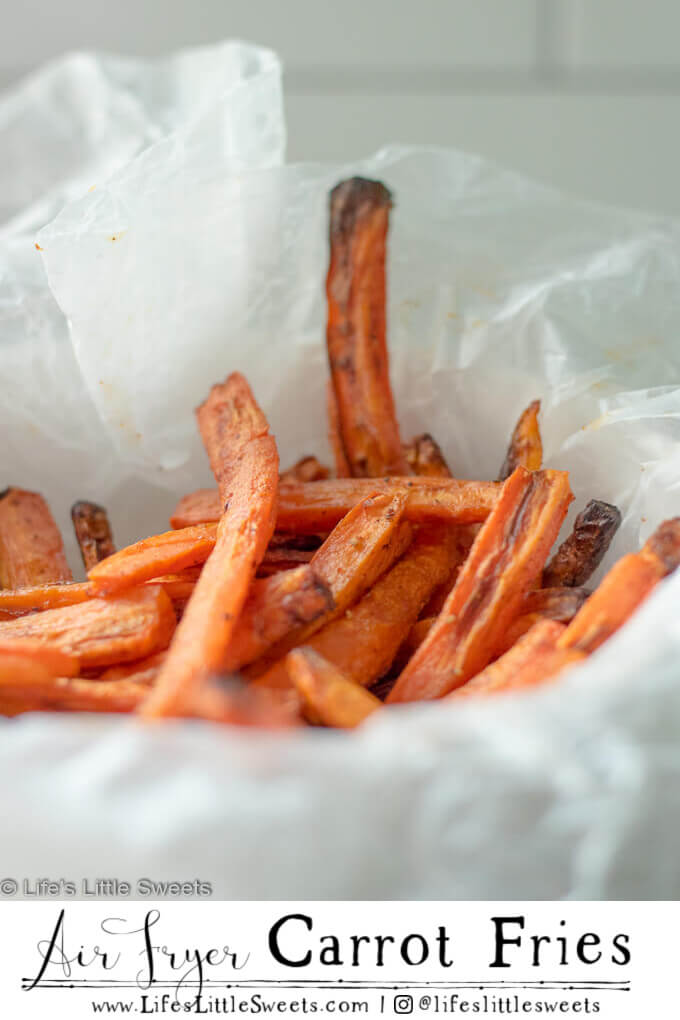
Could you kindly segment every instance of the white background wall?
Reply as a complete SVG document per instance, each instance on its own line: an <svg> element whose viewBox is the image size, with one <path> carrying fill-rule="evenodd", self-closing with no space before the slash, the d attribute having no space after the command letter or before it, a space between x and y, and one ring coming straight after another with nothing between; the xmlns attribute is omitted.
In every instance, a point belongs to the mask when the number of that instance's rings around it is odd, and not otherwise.
<svg viewBox="0 0 680 1020"><path fill-rule="evenodd" d="M680 0L237 0L11 0L4 0L0 27L0 81L7 82L37 64L70 48L96 48L132 54L157 54L179 46L238 36L271 45L280 52L285 64L290 159L342 159L366 154L388 141L445 144L476 151L582 195L680 215Z"/></svg>

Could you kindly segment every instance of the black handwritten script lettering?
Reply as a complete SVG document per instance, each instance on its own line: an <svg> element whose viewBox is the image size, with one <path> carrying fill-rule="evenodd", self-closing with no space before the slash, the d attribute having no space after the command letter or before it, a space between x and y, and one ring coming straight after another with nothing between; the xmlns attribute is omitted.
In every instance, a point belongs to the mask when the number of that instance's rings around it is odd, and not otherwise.
<svg viewBox="0 0 680 1020"><path fill-rule="evenodd" d="M170 975L178 993L185 985L200 996L208 973L221 977L244 968L250 957L250 952L232 949L227 945L201 947L197 946L173 946L160 940L161 913L156 909L148 910L141 924L124 918L108 917L99 923L99 931L105 938L105 945L96 944L84 945L83 940L67 933L66 911L63 907L48 938L42 938L36 943L40 962L34 976L25 980L23 986L26 991L49 985L87 984L88 979L100 983L107 976L113 985L117 981L129 981L146 991L158 980L166 982Z"/></svg>

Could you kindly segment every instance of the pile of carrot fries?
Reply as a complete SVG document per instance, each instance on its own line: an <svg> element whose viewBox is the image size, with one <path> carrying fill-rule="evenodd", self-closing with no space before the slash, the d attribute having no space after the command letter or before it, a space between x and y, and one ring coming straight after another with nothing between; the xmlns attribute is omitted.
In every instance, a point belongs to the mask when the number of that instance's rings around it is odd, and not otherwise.
<svg viewBox="0 0 680 1020"><path fill-rule="evenodd" d="M308 456L281 472L275 437L245 378L236 372L214 387L197 411L197 424L215 477L215 488L184 495L171 516L171 529L116 551L106 509L85 500L74 504L72 517L88 580L74 583L58 528L42 495L11 487L0 496L0 713L10 716L36 710L136 713L145 718L192 717L248 726L285 727L307 724L349 728L398 702L491 695L550 682L600 647L680 562L680 517L662 523L640 551L621 558L593 592L586 585L607 551L622 518L617 507L593 498L577 516L571 534L552 552L572 498L567 472L543 469L538 400L530 404L517 422L497 480L462 480L454 475L434 438L427 433L402 442L389 377L385 306L386 246L392 197L382 183L356 178L341 182L330 195L330 259L327 279L328 423L333 469Z"/></svg>

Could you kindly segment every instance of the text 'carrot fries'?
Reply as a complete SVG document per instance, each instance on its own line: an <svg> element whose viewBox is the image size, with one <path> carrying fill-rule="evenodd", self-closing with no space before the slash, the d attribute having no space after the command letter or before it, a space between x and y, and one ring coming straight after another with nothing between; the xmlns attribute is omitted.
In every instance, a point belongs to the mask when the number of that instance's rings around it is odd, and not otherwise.
<svg viewBox="0 0 680 1020"><path fill-rule="evenodd" d="M502 483L428 477L410 477L396 476L391 478L361 479L334 479L312 483L285 483L280 486L277 513L277 528L296 534L327 532L360 501L374 495L401 492L408 494L403 518L417 523L437 521L465 524L483 522L498 501ZM204 489L190 494L180 500L171 518L171 527L179 529L219 519L219 497L215 491Z"/></svg>
<svg viewBox="0 0 680 1020"><path fill-rule="evenodd" d="M87 501L78 501L72 506L71 515L77 540L80 548L85 570L88 571L99 562L115 553L115 547L107 511L97 504Z"/></svg>
<svg viewBox="0 0 680 1020"><path fill-rule="evenodd" d="M351 472L354 476L405 475L408 471L400 440L389 376L389 365L386 341L386 242L391 204L390 192L380 183L356 177L342 182L333 189L330 198L330 259L326 285L328 305L327 343L332 384L336 395L340 436Z"/></svg>
<svg viewBox="0 0 680 1020"><path fill-rule="evenodd" d="M506 480L519 465L531 471L537 471L541 468L543 453L541 436L538 421L538 415L540 411L540 401L534 400L525 410L520 417L513 432L503 465L499 476L500 480Z"/></svg>
<svg viewBox="0 0 680 1020"><path fill-rule="evenodd" d="M269 433L268 424L243 377L234 373L222 384L215 386L197 414L200 431L218 484L223 513L218 526L216 544L200 575L149 698L141 710L147 717L180 714L190 706L193 695L206 674L221 672L239 615L247 598L248 590L274 531L279 464L275 441Z"/></svg>
<svg viewBox="0 0 680 1020"><path fill-rule="evenodd" d="M72 580L72 574L66 559L61 535L47 504L41 495L17 488L9 488L0 497L0 587L14 589L29 585L41 585Z"/></svg>
<svg viewBox="0 0 680 1020"><path fill-rule="evenodd" d="M361 686L348 680L340 671L311 648L303 646L287 655L286 666L291 682L303 699L304 705L313 718L326 726L348 729L356 727L377 710L383 707L380 700Z"/></svg>
<svg viewBox="0 0 680 1020"><path fill-rule="evenodd" d="M489 662L513 619L517 616L525 594L534 585L560 528L572 497L567 474L550 471L532 473L521 467L516 469L505 484L498 504L479 533L454 586L435 624L398 679L388 698L390 702L437 698L460 686Z"/></svg>

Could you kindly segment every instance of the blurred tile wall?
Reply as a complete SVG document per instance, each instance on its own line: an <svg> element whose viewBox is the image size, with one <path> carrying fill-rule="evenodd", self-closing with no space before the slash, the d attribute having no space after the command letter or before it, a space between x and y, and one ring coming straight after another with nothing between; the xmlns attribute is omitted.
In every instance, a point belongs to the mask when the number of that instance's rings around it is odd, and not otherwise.
<svg viewBox="0 0 680 1020"><path fill-rule="evenodd" d="M237 0L58 0L24 0L5 12L0 37L0 82L7 82L41 62L71 48L94 48L133 54L154 55L181 46L238 35L277 48L285 61L290 159L348 159L365 154L390 141L443 144L472 150L584 196L680 215L680 2L676 0Z"/></svg>

